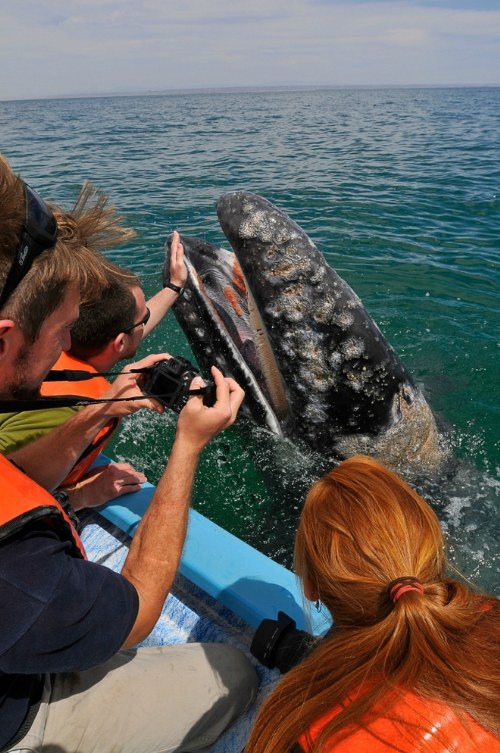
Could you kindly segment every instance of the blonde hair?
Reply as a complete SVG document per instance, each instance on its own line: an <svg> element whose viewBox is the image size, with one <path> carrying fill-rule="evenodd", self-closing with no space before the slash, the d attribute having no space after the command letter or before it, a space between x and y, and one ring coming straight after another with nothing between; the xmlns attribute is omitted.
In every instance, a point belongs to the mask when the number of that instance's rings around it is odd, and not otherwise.
<svg viewBox="0 0 500 753"><path fill-rule="evenodd" d="M49 205L58 223L57 239L55 246L44 251L34 260L32 267L16 288L4 306L1 315L16 321L28 342L34 342L45 319L58 307L68 287L74 285L79 288L82 301L95 300L107 285L107 270L115 266L102 254L103 250L128 240L134 235L134 231L122 226L122 220L113 207L107 205L107 199L104 194L96 192L91 184L85 183L73 208L68 213L55 205ZM0 290L4 285L21 238L25 214L25 202L23 181L15 175L4 157L0 154Z"/></svg>
<svg viewBox="0 0 500 753"><path fill-rule="evenodd" d="M311 751L329 750L329 741L340 739L370 720L375 705L396 689L408 688L422 697L442 702L453 708L464 721L467 714L497 735L500 731L499 708L500 679L498 602L492 601L490 610L480 610L481 598L462 583L446 577L444 543L438 519L426 502L394 473L372 458L357 456L345 461L315 484L307 495L296 538L295 559L297 573L318 595L333 617L335 627L302 663L287 674L265 702L257 718L245 753L287 753L302 735L329 710L349 696L353 700L325 725L315 742L311 742ZM424 592L408 591L393 604L388 589L389 582L404 576L414 576L423 584ZM397 741L390 744L397 750Z"/></svg>

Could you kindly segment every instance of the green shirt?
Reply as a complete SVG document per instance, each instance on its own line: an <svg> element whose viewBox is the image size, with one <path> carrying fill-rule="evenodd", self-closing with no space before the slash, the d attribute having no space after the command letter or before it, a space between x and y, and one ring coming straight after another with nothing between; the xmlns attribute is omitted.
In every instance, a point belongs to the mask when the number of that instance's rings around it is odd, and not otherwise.
<svg viewBox="0 0 500 753"><path fill-rule="evenodd" d="M46 434L73 416L81 408L65 407L40 410L9 413L0 413L0 454L8 455Z"/></svg>

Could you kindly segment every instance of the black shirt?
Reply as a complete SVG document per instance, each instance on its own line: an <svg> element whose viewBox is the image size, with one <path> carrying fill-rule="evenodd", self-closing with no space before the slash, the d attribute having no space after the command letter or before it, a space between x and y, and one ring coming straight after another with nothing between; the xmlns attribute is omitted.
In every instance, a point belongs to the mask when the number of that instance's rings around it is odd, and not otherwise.
<svg viewBox="0 0 500 753"><path fill-rule="evenodd" d="M37 674L85 670L106 661L122 646L134 623L138 609L138 596L134 587L123 577L105 567L70 556L70 543L61 542L53 532L38 522L27 527L20 533L0 544L0 750L16 735L29 710L34 694L39 694Z"/></svg>

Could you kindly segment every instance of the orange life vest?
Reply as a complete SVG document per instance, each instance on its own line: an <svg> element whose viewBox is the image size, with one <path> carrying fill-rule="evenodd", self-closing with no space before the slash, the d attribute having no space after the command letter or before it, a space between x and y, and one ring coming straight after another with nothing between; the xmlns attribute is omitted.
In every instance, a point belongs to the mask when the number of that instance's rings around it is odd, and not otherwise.
<svg viewBox="0 0 500 753"><path fill-rule="evenodd" d="M0 541L4 540L23 528L27 523L40 520L55 531L62 540L70 540L73 546L73 554L86 559L84 547L70 519L62 507L51 494L37 484L3 456L0 455L1 500L0 505Z"/></svg>
<svg viewBox="0 0 500 753"><path fill-rule="evenodd" d="M104 447L119 423L119 419L115 418L109 420L105 426L99 431L91 443L82 454L73 468L61 483L61 487L68 486L80 480L85 474ZM88 380L71 382L63 381L42 383L41 392L42 396L67 395L76 395L85 397L98 398L109 388L110 384L104 377L97 377ZM82 370L97 373L96 369L89 364L65 352L64 351L52 369L59 370Z"/></svg>
<svg viewBox="0 0 500 753"><path fill-rule="evenodd" d="M380 716L363 728L355 728L351 734L336 743L334 736L327 750L335 753L392 753L396 750L406 753L417 753L421 751L427 753L477 753L485 751L489 753L500 753L500 739L468 716L463 723L451 708L440 702L421 698L408 690L393 703L380 702ZM337 705L311 726L309 734L302 735L299 739L300 748L307 753L311 750L311 741L315 740L323 727L341 711L341 706Z"/></svg>

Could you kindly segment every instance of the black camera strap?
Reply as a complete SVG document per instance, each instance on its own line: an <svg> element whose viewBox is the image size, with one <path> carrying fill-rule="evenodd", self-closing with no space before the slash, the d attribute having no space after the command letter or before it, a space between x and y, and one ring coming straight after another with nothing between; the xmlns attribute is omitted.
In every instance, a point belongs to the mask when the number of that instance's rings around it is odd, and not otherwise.
<svg viewBox="0 0 500 753"><path fill-rule="evenodd" d="M124 398L86 398L70 395L64 396L54 396L42 397L32 400L0 400L0 413L10 413L23 411L42 410L53 408L68 407L81 407L89 405L104 403L126 402L149 399L146 395L135 396ZM202 387L189 390L187 394L190 396L200 395L206 395L208 391L208 387ZM156 395L160 398L163 397L167 398L169 395Z"/></svg>
<svg viewBox="0 0 500 753"><path fill-rule="evenodd" d="M56 396L42 397L31 400L0 400L0 412L13 412L39 410L43 410L51 408L70 407L79 407L94 404L147 399L145 396L138 396L126 398L114 398L110 399L100 398L84 398L74 395L68 395L64 396Z"/></svg>
<svg viewBox="0 0 500 753"><path fill-rule="evenodd" d="M125 402L148 399L143 395L125 398L93 398L74 395L65 395L63 396L52 396L42 397L31 400L0 400L0 412L14 412L38 410L43 410L51 408L72 407L81 407L89 405L104 403ZM82 370L50 370L43 382L72 381L82 381L103 376L118 376L121 372L90 372ZM189 390L188 395L204 395L208 392L206 387ZM150 367L136 369L130 369L129 373L149 373Z"/></svg>
<svg viewBox="0 0 500 753"><path fill-rule="evenodd" d="M42 382L73 381L85 381L96 377L113 376L118 376L121 372L91 372L84 370L51 370ZM140 369L131 369L129 373L147 373L151 370L148 368L144 368Z"/></svg>

